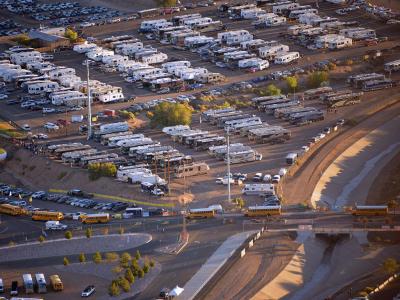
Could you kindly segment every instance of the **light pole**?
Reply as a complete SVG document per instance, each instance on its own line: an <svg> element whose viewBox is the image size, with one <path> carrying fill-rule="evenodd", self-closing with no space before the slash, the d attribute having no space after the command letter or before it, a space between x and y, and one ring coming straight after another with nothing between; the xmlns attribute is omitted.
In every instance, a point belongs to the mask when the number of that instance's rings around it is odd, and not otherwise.
<svg viewBox="0 0 400 300"><path fill-rule="evenodd" d="M88 126L87 137L88 141L91 137L92 133L92 121L91 102L90 88L89 77L89 61L87 58L86 62L87 76L87 85L88 103Z"/></svg>
<svg viewBox="0 0 400 300"><path fill-rule="evenodd" d="M230 138L229 136L230 130L229 126L227 129L227 175L228 185L227 183L228 189L228 202L231 203L231 188L230 183L231 185L230 178L231 180L230 173Z"/></svg>

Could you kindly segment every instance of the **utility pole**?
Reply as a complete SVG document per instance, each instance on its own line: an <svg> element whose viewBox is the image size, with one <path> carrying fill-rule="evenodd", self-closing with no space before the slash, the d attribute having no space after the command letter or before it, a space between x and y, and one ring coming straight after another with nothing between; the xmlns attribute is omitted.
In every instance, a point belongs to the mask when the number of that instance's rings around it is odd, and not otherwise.
<svg viewBox="0 0 400 300"><path fill-rule="evenodd" d="M87 137L88 141L91 137L92 135L92 121L91 102L90 88L89 77L89 61L87 58L86 62L87 74L87 88L88 102L87 107L88 105L88 126Z"/></svg>
<svg viewBox="0 0 400 300"><path fill-rule="evenodd" d="M230 178L231 180L230 173L230 138L229 133L230 135L230 129L228 126L227 131L227 175L228 185L227 183L228 189L228 200L230 204L231 202L231 185Z"/></svg>

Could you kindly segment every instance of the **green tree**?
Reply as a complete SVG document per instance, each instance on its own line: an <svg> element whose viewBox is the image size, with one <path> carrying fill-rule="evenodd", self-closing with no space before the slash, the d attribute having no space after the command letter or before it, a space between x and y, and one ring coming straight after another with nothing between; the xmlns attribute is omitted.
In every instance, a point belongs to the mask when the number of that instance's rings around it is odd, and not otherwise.
<svg viewBox="0 0 400 300"><path fill-rule="evenodd" d="M128 268L125 272L125 277L128 281L130 284L134 283L135 278L130 268Z"/></svg>
<svg viewBox="0 0 400 300"><path fill-rule="evenodd" d="M144 273L148 273L149 269L149 266L146 262L143 267L143 271Z"/></svg>
<svg viewBox="0 0 400 300"><path fill-rule="evenodd" d="M105 255L107 261L110 262L117 261L119 258L119 254L115 252L107 252Z"/></svg>
<svg viewBox="0 0 400 300"><path fill-rule="evenodd" d="M70 231L66 231L65 234L65 238L67 239L71 239L72 237L72 232Z"/></svg>
<svg viewBox="0 0 400 300"><path fill-rule="evenodd" d="M286 78L286 83L288 87L291 91L293 91L294 96L295 94L295 92L298 86L298 82L297 77L294 76L290 76Z"/></svg>
<svg viewBox="0 0 400 300"><path fill-rule="evenodd" d="M87 228L86 231L86 237L89 238L92 236L92 229L91 228Z"/></svg>
<svg viewBox="0 0 400 300"><path fill-rule="evenodd" d="M124 292L129 292L130 290L130 284L128 280L127 279L123 277L119 277L118 282L119 286L123 289Z"/></svg>
<svg viewBox="0 0 400 300"><path fill-rule="evenodd" d="M116 296L120 295L120 288L117 282L115 281L113 281L109 287L109 295L112 296Z"/></svg>
<svg viewBox="0 0 400 300"><path fill-rule="evenodd" d="M84 252L80 253L79 257L79 261L82 263L86 262L86 258L84 253L82 253Z"/></svg>
<svg viewBox="0 0 400 300"><path fill-rule="evenodd" d="M27 34L23 34L19 35L14 38L13 37L13 41L17 42L19 44L23 45L28 46L30 45L32 41Z"/></svg>
<svg viewBox="0 0 400 300"><path fill-rule="evenodd" d="M383 264L383 268L385 272L391 275L395 273L396 273L400 266L396 259L392 258L387 258L384 262Z"/></svg>
<svg viewBox="0 0 400 300"><path fill-rule="evenodd" d="M67 38L72 42L76 42L78 38L78 33L73 30L69 28L67 28L65 32L64 36Z"/></svg>
<svg viewBox="0 0 400 300"><path fill-rule="evenodd" d="M121 267L126 268L130 267L129 266L129 262L131 261L131 255L129 253L125 252L121 255L120 262Z"/></svg>
<svg viewBox="0 0 400 300"><path fill-rule="evenodd" d="M152 269L155 265L155 263L153 259L151 259L149 264Z"/></svg>
<svg viewBox="0 0 400 300"><path fill-rule="evenodd" d="M141 254L140 254L139 250L137 250L135 255L135 259L138 260L141 258Z"/></svg>
<svg viewBox="0 0 400 300"><path fill-rule="evenodd" d="M38 239L39 242L42 243L45 241L45 237L42 235L40 235Z"/></svg>
<svg viewBox="0 0 400 300"><path fill-rule="evenodd" d="M70 264L70 263L67 257L64 257L63 262L64 266L66 266Z"/></svg>
<svg viewBox="0 0 400 300"><path fill-rule="evenodd" d="M319 87L324 83L328 82L329 78L329 74L327 72L323 71L315 71L308 76L308 86L311 88L315 88Z"/></svg>
<svg viewBox="0 0 400 300"><path fill-rule="evenodd" d="M163 102L155 107L155 109L151 121L152 126L163 126L184 125L190 125L192 118L193 108L187 104Z"/></svg>
<svg viewBox="0 0 400 300"><path fill-rule="evenodd" d="M117 166L113 163L94 163L89 165L88 169L89 173L89 179L92 180L96 180L103 176L106 177L115 177L117 170Z"/></svg>
<svg viewBox="0 0 400 300"><path fill-rule="evenodd" d="M96 252L93 256L93 261L97 264L101 263L102 261L102 256L100 252Z"/></svg>
<svg viewBox="0 0 400 300"><path fill-rule="evenodd" d="M272 96L279 95L281 94L281 90L273 84L269 84L267 87L266 91L268 95Z"/></svg>
<svg viewBox="0 0 400 300"><path fill-rule="evenodd" d="M139 274L137 275L139 278L143 278L145 274L144 270L140 268L137 273Z"/></svg>

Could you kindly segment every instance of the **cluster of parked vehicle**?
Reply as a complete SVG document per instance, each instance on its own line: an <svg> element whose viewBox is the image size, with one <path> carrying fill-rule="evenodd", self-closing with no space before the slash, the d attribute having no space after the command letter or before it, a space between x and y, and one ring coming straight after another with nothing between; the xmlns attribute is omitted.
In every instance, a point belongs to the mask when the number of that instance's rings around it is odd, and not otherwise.
<svg viewBox="0 0 400 300"><path fill-rule="evenodd" d="M23 27L22 25L11 19L7 19L5 20L0 22L0 35L3 36L8 36L20 34L28 31L28 28Z"/></svg>

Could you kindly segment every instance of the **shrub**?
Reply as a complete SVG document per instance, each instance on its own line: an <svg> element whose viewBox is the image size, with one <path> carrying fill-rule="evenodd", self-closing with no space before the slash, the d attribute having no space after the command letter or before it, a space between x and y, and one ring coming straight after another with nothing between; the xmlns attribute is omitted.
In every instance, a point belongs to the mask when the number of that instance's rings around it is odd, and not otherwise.
<svg viewBox="0 0 400 300"><path fill-rule="evenodd" d="M112 296L116 296L120 295L120 288L117 282L113 281L110 286L109 289L109 295Z"/></svg>
<svg viewBox="0 0 400 300"><path fill-rule="evenodd" d="M160 126L186 125L192 124L191 123L193 110L194 109L187 104L163 102L156 106L154 112L153 116L151 118L151 123L153 127Z"/></svg>
<svg viewBox="0 0 400 300"><path fill-rule="evenodd" d="M79 261L82 263L86 262L86 258L84 253L80 253L79 257Z"/></svg>
<svg viewBox="0 0 400 300"><path fill-rule="evenodd" d="M323 83L328 81L329 77L329 75L327 72L323 71L315 71L308 76L308 86L311 88L315 88L320 87Z"/></svg>
<svg viewBox="0 0 400 300"><path fill-rule="evenodd" d="M115 266L112 270L112 272L116 274L120 274L122 271L124 269L119 266Z"/></svg>
<svg viewBox="0 0 400 300"><path fill-rule="evenodd" d="M294 93L295 91L298 86L298 82L296 77L294 76L288 76L286 79L286 83L289 89L293 91Z"/></svg>
<svg viewBox="0 0 400 300"><path fill-rule="evenodd" d="M152 269L155 265L155 263L153 259L151 259L149 263L149 264Z"/></svg>
<svg viewBox="0 0 400 300"><path fill-rule="evenodd" d="M126 268L130 267L129 266L129 262L131 261L131 257L129 253L125 252L121 255L120 262L121 267Z"/></svg>
<svg viewBox="0 0 400 300"><path fill-rule="evenodd" d="M143 269L140 268L137 272L139 274L137 275L139 278L143 278L145 274L144 270L143 272Z"/></svg>
<svg viewBox="0 0 400 300"><path fill-rule="evenodd" d="M337 66L335 63L331 62L329 62L328 65L329 70L334 70L338 67Z"/></svg>
<svg viewBox="0 0 400 300"><path fill-rule="evenodd" d="M103 235L108 235L109 233L109 228L107 227L105 227L103 231Z"/></svg>
<svg viewBox="0 0 400 300"><path fill-rule="evenodd" d="M72 237L72 232L70 231L66 231L65 234L65 238L67 239L71 239Z"/></svg>
<svg viewBox="0 0 400 300"><path fill-rule="evenodd" d="M149 269L149 266L146 262L143 267L143 271L144 273L148 273Z"/></svg>
<svg viewBox="0 0 400 300"><path fill-rule="evenodd" d="M269 84L266 89L266 91L267 95L272 96L276 95L280 95L281 94L281 90L273 84Z"/></svg>
<svg viewBox="0 0 400 300"><path fill-rule="evenodd" d="M100 178L101 176L110 177L115 177L117 170L117 166L113 163L93 163L95 164L90 164L88 168L89 174L89 179L92 180L96 180Z"/></svg>
<svg viewBox="0 0 400 300"><path fill-rule="evenodd" d="M135 278L131 270L128 268L125 272L125 277L128 281L128 282L132 284L133 283L134 283Z"/></svg>
<svg viewBox="0 0 400 300"><path fill-rule="evenodd" d="M352 59L347 59L346 58L345 63L346 66L350 66L354 64L354 63Z"/></svg>
<svg viewBox="0 0 400 300"><path fill-rule="evenodd" d="M42 235L40 235L38 239L39 242L42 243L45 241L45 237Z"/></svg>
<svg viewBox="0 0 400 300"><path fill-rule="evenodd" d="M92 236L92 229L91 228L87 228L86 231L86 237L89 238Z"/></svg>
<svg viewBox="0 0 400 300"><path fill-rule="evenodd" d="M121 288L122 288L124 292L129 292L130 290L130 285L129 281L125 278L124 277L120 277L118 280L118 283Z"/></svg>
<svg viewBox="0 0 400 300"><path fill-rule="evenodd" d="M139 250L137 250L135 256L136 260L139 260L141 258L141 254L140 254Z"/></svg>
<svg viewBox="0 0 400 300"><path fill-rule="evenodd" d="M14 41L18 43L19 44L23 45L28 46L30 45L32 41L27 34L22 34L20 35L19 35L12 39Z"/></svg>
<svg viewBox="0 0 400 300"><path fill-rule="evenodd" d="M126 110L120 110L118 113L121 118L129 120L134 120L136 117L134 113L132 112L130 112Z"/></svg>
<svg viewBox="0 0 400 300"><path fill-rule="evenodd" d="M73 43L77 41L78 37L78 33L73 30L69 28L67 28L65 32L64 37L68 38L71 41L69 42L73 42Z"/></svg>
<svg viewBox="0 0 400 300"><path fill-rule="evenodd" d="M64 257L63 262L64 266L66 266L70 264L70 263L67 257Z"/></svg>
<svg viewBox="0 0 400 300"><path fill-rule="evenodd" d="M388 273L389 274L394 274L399 268L400 267L396 259L392 258L388 258L384 261L383 266L384 271Z"/></svg>
<svg viewBox="0 0 400 300"><path fill-rule="evenodd" d="M96 252L93 256L93 261L97 264L101 263L102 261L102 256L100 252Z"/></svg>
<svg viewBox="0 0 400 300"><path fill-rule="evenodd" d="M119 258L119 254L115 252L107 252L105 255L106 259L108 262L117 261Z"/></svg>

